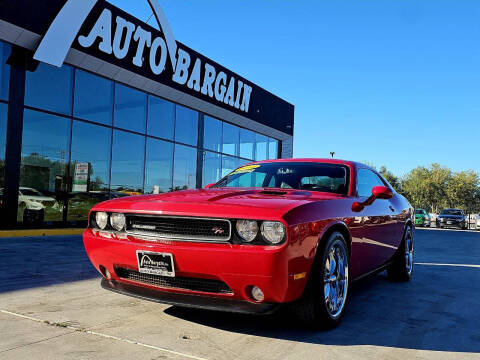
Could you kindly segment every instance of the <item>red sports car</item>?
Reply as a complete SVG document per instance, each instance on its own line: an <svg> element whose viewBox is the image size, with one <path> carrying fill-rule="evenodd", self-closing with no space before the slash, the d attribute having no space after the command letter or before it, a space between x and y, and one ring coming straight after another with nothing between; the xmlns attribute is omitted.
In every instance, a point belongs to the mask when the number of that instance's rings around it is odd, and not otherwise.
<svg viewBox="0 0 480 360"><path fill-rule="evenodd" d="M102 287L124 294L168 304L236 312L269 313L288 303L306 321L315 326L330 327L338 323L345 310L350 281L384 269L392 279L406 281L412 276L414 250L413 246L414 212L407 200L396 192L386 180L373 169L360 163L329 159L285 159L251 163L235 170L215 184L203 189L182 191L158 195L150 195L121 198L100 203L92 209L88 228L83 235L86 250L93 264L103 276Z"/></svg>

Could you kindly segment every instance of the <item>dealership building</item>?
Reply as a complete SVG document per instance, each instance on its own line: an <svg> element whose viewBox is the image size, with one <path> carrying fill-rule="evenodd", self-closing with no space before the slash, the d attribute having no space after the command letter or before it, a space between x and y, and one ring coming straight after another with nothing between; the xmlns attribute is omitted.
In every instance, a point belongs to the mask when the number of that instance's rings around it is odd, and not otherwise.
<svg viewBox="0 0 480 360"><path fill-rule="evenodd" d="M84 226L89 208L99 201L135 194L151 194L201 187L216 181L239 166L252 161L292 156L293 146L294 109L292 105L177 41L157 0L148 0L157 25L152 26L104 0L16 0L0 2L0 195L2 214L1 228Z"/></svg>

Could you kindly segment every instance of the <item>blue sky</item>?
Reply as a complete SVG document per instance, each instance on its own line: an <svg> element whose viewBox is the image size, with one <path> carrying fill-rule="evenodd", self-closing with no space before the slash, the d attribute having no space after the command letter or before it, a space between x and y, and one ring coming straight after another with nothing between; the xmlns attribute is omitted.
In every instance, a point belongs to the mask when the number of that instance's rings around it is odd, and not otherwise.
<svg viewBox="0 0 480 360"><path fill-rule="evenodd" d="M295 157L328 157L330 151L336 151L336 157L366 162L378 167L384 165L399 176L418 166L437 162L457 171L471 169L480 173L480 1L378 0L374 1L266 0L159 0L177 39L191 47L295 105L295 132L294 153ZM111 0L144 21L151 15L146 1Z"/></svg>

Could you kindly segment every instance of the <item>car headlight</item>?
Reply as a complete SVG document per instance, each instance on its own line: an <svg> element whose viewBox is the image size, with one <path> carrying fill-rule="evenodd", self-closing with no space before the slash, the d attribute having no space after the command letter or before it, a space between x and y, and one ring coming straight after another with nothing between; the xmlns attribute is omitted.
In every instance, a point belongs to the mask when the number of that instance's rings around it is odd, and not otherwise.
<svg viewBox="0 0 480 360"><path fill-rule="evenodd" d="M110 223L113 229L117 230L115 231L120 231L124 230L126 223L125 215L121 213L112 213L110 217Z"/></svg>
<svg viewBox="0 0 480 360"><path fill-rule="evenodd" d="M108 214L105 212L97 212L95 215L95 221L98 226L101 230L104 230L106 227L108 223Z"/></svg>
<svg viewBox="0 0 480 360"><path fill-rule="evenodd" d="M264 221L261 226L261 232L264 238L269 242L273 244L277 244L283 241L286 231L284 226L281 222L269 221Z"/></svg>
<svg viewBox="0 0 480 360"><path fill-rule="evenodd" d="M241 238L247 242L251 242L252 241L257 237L258 231L258 225L257 221L247 220L238 220L236 223L236 227L237 231Z"/></svg>

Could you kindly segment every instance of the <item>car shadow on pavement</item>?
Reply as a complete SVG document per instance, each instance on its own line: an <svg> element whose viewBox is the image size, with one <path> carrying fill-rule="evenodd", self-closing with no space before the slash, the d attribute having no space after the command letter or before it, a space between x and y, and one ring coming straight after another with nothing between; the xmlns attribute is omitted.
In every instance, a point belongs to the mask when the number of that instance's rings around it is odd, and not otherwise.
<svg viewBox="0 0 480 360"><path fill-rule="evenodd" d="M50 236L48 237L8 238L0 238L0 273L2 277L0 284L0 293L83 280L95 278L100 276L91 263L84 249L81 236Z"/></svg>
<svg viewBox="0 0 480 360"><path fill-rule="evenodd" d="M284 310L274 315L260 316L236 314L171 307L165 310L167 314L206 326L239 333L307 343L342 346L359 345L369 345L424 350L459 352L480 352L480 333L478 329L480 318L478 309L480 296L479 269L467 268L447 268L417 265L413 279L407 283L390 282L385 273L353 283L348 305L343 321L337 328L327 331L313 331L304 329L291 313Z"/></svg>

